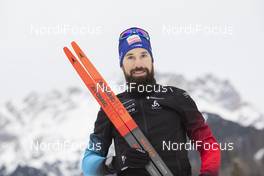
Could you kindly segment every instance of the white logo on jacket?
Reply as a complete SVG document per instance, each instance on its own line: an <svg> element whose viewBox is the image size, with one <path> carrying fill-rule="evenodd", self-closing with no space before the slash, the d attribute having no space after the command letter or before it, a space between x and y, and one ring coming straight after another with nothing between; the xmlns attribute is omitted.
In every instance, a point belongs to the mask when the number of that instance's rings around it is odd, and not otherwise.
<svg viewBox="0 0 264 176"><path fill-rule="evenodd" d="M152 106L153 111L155 109L161 109L161 107L157 100L154 100Z"/></svg>

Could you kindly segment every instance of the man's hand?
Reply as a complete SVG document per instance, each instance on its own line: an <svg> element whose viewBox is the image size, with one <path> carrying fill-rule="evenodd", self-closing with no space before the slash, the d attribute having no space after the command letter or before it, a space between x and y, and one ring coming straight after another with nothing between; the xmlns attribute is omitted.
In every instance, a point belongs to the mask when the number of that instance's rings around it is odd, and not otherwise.
<svg viewBox="0 0 264 176"><path fill-rule="evenodd" d="M105 161L106 170L108 170L108 172L114 173L118 173L128 168L143 168L147 165L150 160L150 158L147 152L143 150L139 149L129 148L123 152L119 158L117 156L113 156L109 158L108 157Z"/></svg>

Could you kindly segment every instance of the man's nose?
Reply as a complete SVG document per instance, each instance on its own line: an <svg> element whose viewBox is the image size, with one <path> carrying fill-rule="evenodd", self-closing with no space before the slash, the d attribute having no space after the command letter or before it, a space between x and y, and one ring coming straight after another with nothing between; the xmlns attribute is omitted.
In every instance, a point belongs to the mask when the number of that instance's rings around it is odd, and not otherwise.
<svg viewBox="0 0 264 176"><path fill-rule="evenodd" d="M135 61L135 67L142 67L143 65L142 59L138 58L136 58Z"/></svg>

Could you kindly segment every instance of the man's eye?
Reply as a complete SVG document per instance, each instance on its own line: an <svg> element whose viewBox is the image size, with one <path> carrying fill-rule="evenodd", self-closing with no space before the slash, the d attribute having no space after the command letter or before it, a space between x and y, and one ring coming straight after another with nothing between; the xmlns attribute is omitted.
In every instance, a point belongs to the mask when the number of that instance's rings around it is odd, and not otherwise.
<svg viewBox="0 0 264 176"><path fill-rule="evenodd" d="M126 58L130 59L128 60L135 58L132 56L130 56Z"/></svg>
<svg viewBox="0 0 264 176"><path fill-rule="evenodd" d="M142 57L147 57L147 54L143 54L143 55L140 56Z"/></svg>

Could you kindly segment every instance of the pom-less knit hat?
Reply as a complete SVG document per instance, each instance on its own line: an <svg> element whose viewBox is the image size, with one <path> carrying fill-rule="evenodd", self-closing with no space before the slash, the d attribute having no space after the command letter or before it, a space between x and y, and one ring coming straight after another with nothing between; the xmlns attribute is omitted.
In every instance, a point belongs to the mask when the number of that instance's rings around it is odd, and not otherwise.
<svg viewBox="0 0 264 176"><path fill-rule="evenodd" d="M152 50L151 47L149 34L144 30L140 28L134 27L133 27L124 31L120 34L119 41L119 53L120 67L122 67L123 63L124 55L125 57L126 53L132 49L137 48L143 48L147 50L150 54L153 62Z"/></svg>

